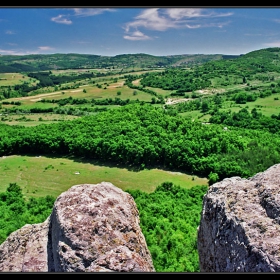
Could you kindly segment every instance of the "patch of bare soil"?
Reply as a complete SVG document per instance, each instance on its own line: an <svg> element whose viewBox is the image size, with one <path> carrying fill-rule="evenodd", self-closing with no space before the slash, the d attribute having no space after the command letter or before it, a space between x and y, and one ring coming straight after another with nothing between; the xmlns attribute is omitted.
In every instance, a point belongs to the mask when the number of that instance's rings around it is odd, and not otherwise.
<svg viewBox="0 0 280 280"><path fill-rule="evenodd" d="M184 102L191 100L191 98L184 98L176 99L168 98L166 102L165 103L166 105L170 105L179 103Z"/></svg>
<svg viewBox="0 0 280 280"><path fill-rule="evenodd" d="M139 85L141 79L138 79L131 82L133 83L131 84L135 85Z"/></svg>
<svg viewBox="0 0 280 280"><path fill-rule="evenodd" d="M63 93L60 91L56 91L58 92L44 93L40 94L33 96L35 95L31 96L21 97L15 98L12 100L29 100L34 102L39 101L43 98L47 96L57 95ZM78 92L82 91L82 89L79 89L70 91L71 92Z"/></svg>
<svg viewBox="0 0 280 280"><path fill-rule="evenodd" d="M22 97L14 98L14 100L24 100L37 101L42 99L43 97L48 96L54 95L61 94L61 92L53 92L51 93L47 93L39 94L35 96L30 96Z"/></svg>
<svg viewBox="0 0 280 280"><path fill-rule="evenodd" d="M81 89L76 90L70 91L73 92L79 92L83 90Z"/></svg>
<svg viewBox="0 0 280 280"><path fill-rule="evenodd" d="M115 83L111 85L108 86L108 88L115 88L120 87L124 85L124 81L116 83Z"/></svg>

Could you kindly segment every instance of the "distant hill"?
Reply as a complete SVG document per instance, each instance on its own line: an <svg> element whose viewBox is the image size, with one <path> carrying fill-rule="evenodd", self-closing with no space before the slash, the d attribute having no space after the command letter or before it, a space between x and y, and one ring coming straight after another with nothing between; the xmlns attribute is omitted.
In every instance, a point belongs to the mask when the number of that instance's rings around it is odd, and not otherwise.
<svg viewBox="0 0 280 280"><path fill-rule="evenodd" d="M214 61L210 61L204 64L203 66L207 67L208 72L212 71L212 74L214 70L219 70L220 74L229 75L229 71L232 75L234 73L238 73L243 76L248 76L254 73L271 73L275 72L280 73L280 48L276 47L274 48L270 48L262 49L250 52L246 54L238 56L233 59L224 56L222 60Z"/></svg>
<svg viewBox="0 0 280 280"><path fill-rule="evenodd" d="M122 54L114 56L103 56L97 55L77 54L71 53L69 54L49 54L45 55L43 54L21 55L0 55L0 73L12 73L31 72L60 69L68 69L107 68L121 69L134 68L149 68L191 66L214 60L221 60L239 57L235 56L216 54L211 55L197 54L192 55L190 54L177 55L161 56L155 56L141 53L137 54Z"/></svg>
<svg viewBox="0 0 280 280"><path fill-rule="evenodd" d="M94 68L99 69L105 68L116 69L147 69L165 67L189 67L203 64L208 62L223 61L237 61L241 59L244 61L252 61L252 64L258 63L261 68L263 63L267 64L269 60L273 65L278 66L280 63L280 48L268 48L250 52L246 54L236 55L210 54L189 54L162 56L155 56L143 53L131 54L122 54L114 56L108 56L68 53L70 54L42 54L20 55L0 55L0 73L13 73L32 72L53 70L76 69L90 69Z"/></svg>

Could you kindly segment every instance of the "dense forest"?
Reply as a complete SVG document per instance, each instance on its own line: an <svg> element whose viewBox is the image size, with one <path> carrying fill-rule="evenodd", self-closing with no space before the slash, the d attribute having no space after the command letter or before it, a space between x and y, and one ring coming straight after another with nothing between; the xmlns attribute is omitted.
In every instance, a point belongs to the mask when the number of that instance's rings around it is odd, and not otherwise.
<svg viewBox="0 0 280 280"><path fill-rule="evenodd" d="M257 172L263 171L272 165L279 162L280 154L280 139L274 134L263 130L232 127L225 129L223 125L206 125L198 121L194 121L175 115L168 115L162 107L154 107L150 105L134 103L112 110L99 113L93 116L87 116L71 121L67 121L49 125L41 125L33 127L10 126L6 124L0 124L0 156L6 155L27 153L36 154L43 154L72 155L135 166L139 168L158 166L179 170L192 174L208 176L212 173L218 174L219 179L232 176L248 177L253 175Z"/></svg>
<svg viewBox="0 0 280 280"><path fill-rule="evenodd" d="M199 261L197 249L197 226L200 220L200 214L202 210L202 206L201 202L207 190L207 186L196 186L190 189L185 189L168 182L159 185L153 193L149 194L139 191L127 191L133 196L140 214L140 225L151 253L155 269L159 272L199 272Z"/></svg>

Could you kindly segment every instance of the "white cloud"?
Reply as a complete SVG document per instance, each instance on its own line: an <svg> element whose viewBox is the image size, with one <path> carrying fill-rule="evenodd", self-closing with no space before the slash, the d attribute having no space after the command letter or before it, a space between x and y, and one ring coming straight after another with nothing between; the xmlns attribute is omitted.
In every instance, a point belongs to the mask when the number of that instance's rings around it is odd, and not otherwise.
<svg viewBox="0 0 280 280"><path fill-rule="evenodd" d="M39 54L43 52L41 51L45 51L54 50L54 48L47 46L41 46L36 50L31 51L29 50L11 50L13 49L8 50L0 49L0 54L5 55L22 55L35 54Z"/></svg>
<svg viewBox="0 0 280 280"><path fill-rule="evenodd" d="M64 19L65 15L59 15L56 17L51 18L51 21L61 24L65 24L67 25L72 24L72 21L65 18Z"/></svg>
<svg viewBox="0 0 280 280"><path fill-rule="evenodd" d="M8 30L4 33L10 35L15 34L15 32L10 30Z"/></svg>
<svg viewBox="0 0 280 280"><path fill-rule="evenodd" d="M47 46L41 46L37 48L40 50L43 51L53 50L54 48Z"/></svg>
<svg viewBox="0 0 280 280"><path fill-rule="evenodd" d="M190 29L194 29L199 28L202 26L199 24L194 25L186 24L185 26Z"/></svg>
<svg viewBox="0 0 280 280"><path fill-rule="evenodd" d="M185 26L190 29L197 28L209 28L211 27L222 28L230 23L229 21L225 22L212 22L200 24L186 24Z"/></svg>
<svg viewBox="0 0 280 280"><path fill-rule="evenodd" d="M225 17L233 15L233 13L217 13L210 10L199 8L169 8L164 11L170 18L178 20L180 19L200 18L208 18L221 17Z"/></svg>
<svg viewBox="0 0 280 280"><path fill-rule="evenodd" d="M221 28L230 22L215 22L213 18L227 17L232 15L234 13L217 13L212 10L197 8L170 8L166 9L156 8L148 8L135 17L135 20L127 23L124 27L126 34L123 38L131 40L131 38L134 38L132 30L137 30L140 28L157 31L165 31L169 29L187 28L190 29L198 28L215 27ZM142 38L150 39L150 37L145 35L142 32Z"/></svg>
<svg viewBox="0 0 280 280"><path fill-rule="evenodd" d="M166 14L172 19L178 20L184 18L189 18L198 17L202 16L202 9L200 8L195 9L193 8L174 8L170 8L165 10L165 14Z"/></svg>
<svg viewBox="0 0 280 280"><path fill-rule="evenodd" d="M174 28L178 25L173 21L166 17L159 15L159 9L157 8L150 8L152 9L147 9L145 10L139 15L135 18L135 21L127 23L125 27L126 32L129 32L130 28L136 28L143 27L147 29L160 31L164 31L169 28Z"/></svg>
<svg viewBox="0 0 280 280"><path fill-rule="evenodd" d="M0 53L2 54L11 55L17 54L17 52L12 50L6 50L0 49Z"/></svg>
<svg viewBox="0 0 280 280"><path fill-rule="evenodd" d="M76 41L73 43L78 44L89 44L92 42L88 41Z"/></svg>
<svg viewBox="0 0 280 280"><path fill-rule="evenodd" d="M125 34L124 39L135 41L140 40L147 40L152 39L148 36L143 34L143 33L139 31L135 31L130 34L132 35L126 35Z"/></svg>
<svg viewBox="0 0 280 280"><path fill-rule="evenodd" d="M104 13L105 12L114 12L115 10L116 9L108 8L75 8L73 9L75 16L93 16Z"/></svg>
<svg viewBox="0 0 280 280"><path fill-rule="evenodd" d="M101 14L105 12L114 12L115 10L116 9L106 8L72 8L70 9L66 9L69 10L74 11L74 14L63 15L61 14L55 17L53 17L52 16L51 21L61 24L64 24L69 25L73 23L73 21L68 18L71 17L84 17L93 16Z"/></svg>

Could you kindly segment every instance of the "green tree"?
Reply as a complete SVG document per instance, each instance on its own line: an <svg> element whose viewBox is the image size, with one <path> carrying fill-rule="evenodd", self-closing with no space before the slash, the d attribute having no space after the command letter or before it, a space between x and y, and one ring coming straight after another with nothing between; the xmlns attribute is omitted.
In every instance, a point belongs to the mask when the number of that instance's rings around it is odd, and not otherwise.
<svg viewBox="0 0 280 280"><path fill-rule="evenodd" d="M209 185L211 185L219 181L219 175L216 173L211 171L209 175L208 176L208 181Z"/></svg>
<svg viewBox="0 0 280 280"><path fill-rule="evenodd" d="M206 101L202 101L201 107L201 111L204 113L208 111L209 109L209 103Z"/></svg>

